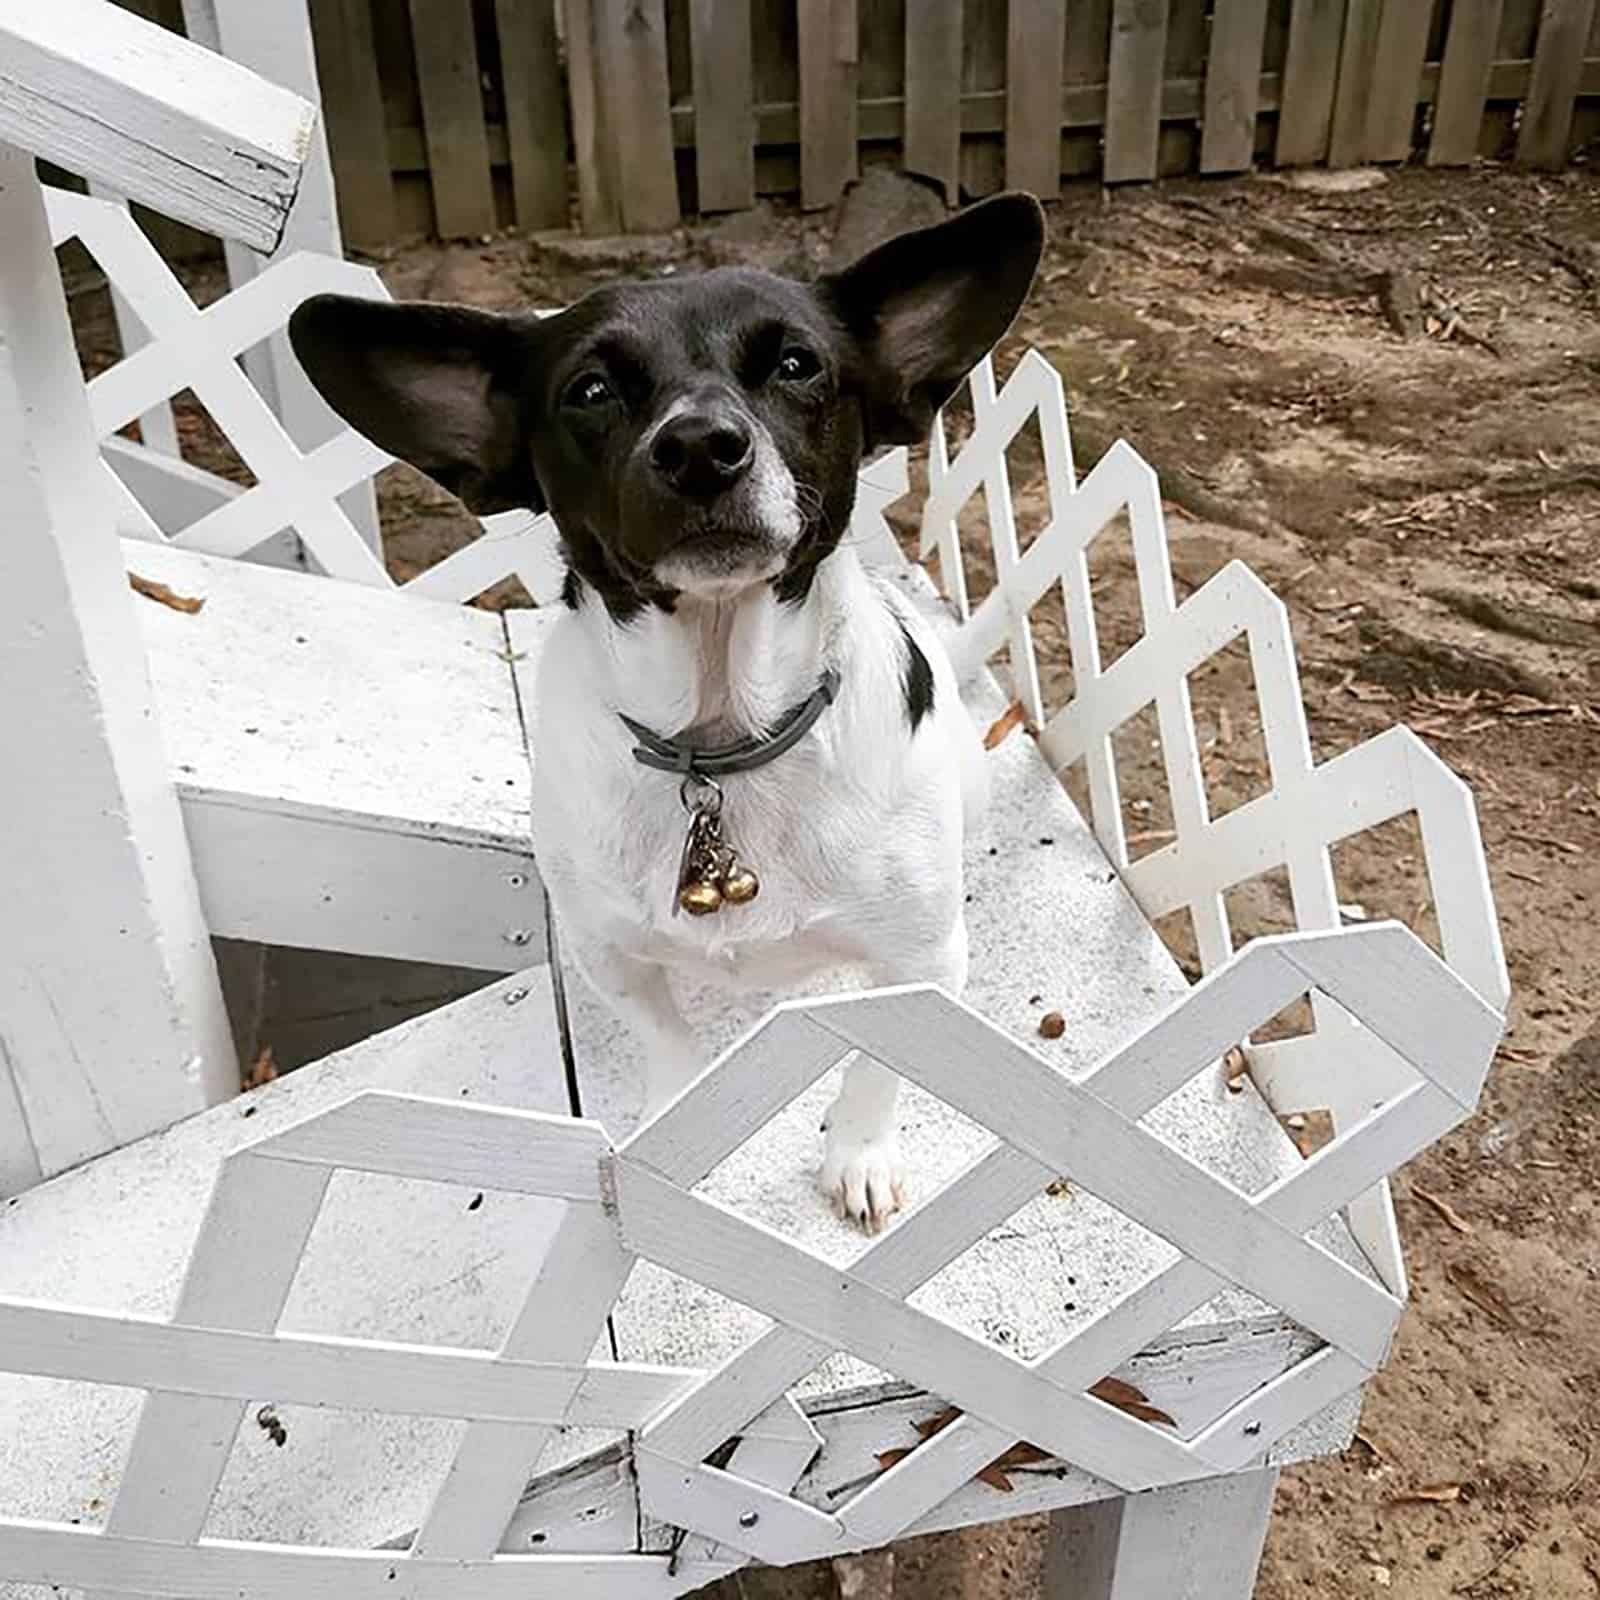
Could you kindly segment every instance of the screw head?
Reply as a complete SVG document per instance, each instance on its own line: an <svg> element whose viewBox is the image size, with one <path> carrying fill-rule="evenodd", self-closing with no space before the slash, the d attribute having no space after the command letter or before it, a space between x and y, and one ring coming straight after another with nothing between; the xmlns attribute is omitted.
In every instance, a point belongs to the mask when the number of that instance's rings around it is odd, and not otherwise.
<svg viewBox="0 0 1600 1600"><path fill-rule="evenodd" d="M528 929L511 929L504 935L506 942L514 946L525 946L530 943L532 935Z"/></svg>
<svg viewBox="0 0 1600 1600"><path fill-rule="evenodd" d="M528 996L530 990L526 987L519 986L506 991L504 998L504 1003L511 1005L517 1004Z"/></svg>
<svg viewBox="0 0 1600 1600"><path fill-rule="evenodd" d="M752 1509L741 1513L738 1520L740 1527L746 1529L754 1528L759 1522L760 1518L758 1512Z"/></svg>
<svg viewBox="0 0 1600 1600"><path fill-rule="evenodd" d="M527 876L520 872L512 872L507 875L506 882L510 888L519 890L526 887L528 880Z"/></svg>

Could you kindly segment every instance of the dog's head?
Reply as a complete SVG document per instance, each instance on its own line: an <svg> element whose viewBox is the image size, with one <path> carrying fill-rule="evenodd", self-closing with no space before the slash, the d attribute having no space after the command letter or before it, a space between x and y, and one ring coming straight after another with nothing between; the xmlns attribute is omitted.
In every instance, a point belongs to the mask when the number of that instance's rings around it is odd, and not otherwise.
<svg viewBox="0 0 1600 1600"><path fill-rule="evenodd" d="M319 296L298 307L289 325L293 348L317 388L340 415L383 448L426 472L479 513L518 507L552 510L574 571L621 617L684 592L712 594L770 581L784 599L798 597L847 527L863 452L925 437L935 413L1007 329L1028 290L1042 247L1042 214L1032 197L1007 193L941 224L894 238L845 269L807 285L755 270L733 269L603 287L553 317L496 314L460 306Z"/></svg>

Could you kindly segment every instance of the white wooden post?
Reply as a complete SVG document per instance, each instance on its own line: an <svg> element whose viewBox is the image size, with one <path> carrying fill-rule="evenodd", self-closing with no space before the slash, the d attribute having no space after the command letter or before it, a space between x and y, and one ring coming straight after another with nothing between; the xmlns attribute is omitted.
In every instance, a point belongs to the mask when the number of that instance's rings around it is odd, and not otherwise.
<svg viewBox="0 0 1600 1600"><path fill-rule="evenodd" d="M1043 1600L1241 1600L1252 1596L1279 1473L1277 1468L1206 1479L1056 1511L1051 1517L1043 1586Z"/></svg>
<svg viewBox="0 0 1600 1600"><path fill-rule="evenodd" d="M0 675L0 1083L0 1191L15 1189L196 1111L237 1086L236 1065L179 811L152 712L147 675L32 155L0 144Z"/></svg>
<svg viewBox="0 0 1600 1600"><path fill-rule="evenodd" d="M255 0L182 0L187 36L319 106L320 96L307 0L276 0L268 7ZM342 248L334 185L323 123L319 118L307 152L299 191L277 250L266 256L237 241L224 240L230 286L238 289L272 261L304 249L341 258ZM243 358L248 375L303 451L324 443L344 426L311 385L290 350L286 334L281 331ZM380 530L371 482L363 482L342 495L339 501L370 547L381 555Z"/></svg>

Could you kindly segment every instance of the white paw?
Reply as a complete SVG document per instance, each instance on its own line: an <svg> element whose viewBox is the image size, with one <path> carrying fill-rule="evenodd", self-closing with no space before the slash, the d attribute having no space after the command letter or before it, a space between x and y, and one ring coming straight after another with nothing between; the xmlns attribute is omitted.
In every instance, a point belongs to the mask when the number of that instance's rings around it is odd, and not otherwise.
<svg viewBox="0 0 1600 1600"><path fill-rule="evenodd" d="M835 1125L827 1128L820 1184L839 1216L873 1234L880 1233L903 1203L907 1177L894 1131L883 1137L869 1137Z"/></svg>

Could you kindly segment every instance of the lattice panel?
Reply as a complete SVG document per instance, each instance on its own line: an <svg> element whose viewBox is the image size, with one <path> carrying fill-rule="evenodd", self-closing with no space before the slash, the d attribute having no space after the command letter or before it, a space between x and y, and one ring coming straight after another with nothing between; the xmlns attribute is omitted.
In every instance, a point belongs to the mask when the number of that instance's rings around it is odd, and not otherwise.
<svg viewBox="0 0 1600 1600"><path fill-rule="evenodd" d="M276 264L201 311L122 204L59 190L46 190L54 244L77 239L102 269L114 291L144 327L149 341L89 382L90 414L108 452L107 483L124 535L165 541L210 555L244 557L287 529L299 535L314 566L328 577L392 587L387 571L339 504L339 496L392 464L393 458L348 427L313 449L301 450L246 375L237 357L284 328L295 306L315 293L335 292L375 299L390 298L374 269L304 252ZM557 600L565 571L552 518L513 510L481 519L482 536L397 587L445 603L468 601L507 578L517 578L539 605ZM248 489L163 451L116 437L122 427L158 412L161 404L186 388L193 391L257 482ZM864 468L851 534L866 551L899 558L881 511L906 489L905 451L897 450Z"/></svg>
<svg viewBox="0 0 1600 1600"><path fill-rule="evenodd" d="M1176 605L1158 481L1151 467L1119 440L1080 482L1075 473L1062 379L1038 352L1028 351L998 392L990 359L970 376L973 431L953 455L944 418L933 429L921 553L939 552L941 576L960 623L951 647L959 674L972 673L1003 648L1016 695L1047 759L1059 774L1081 760L1087 771L1093 831L1143 910L1153 920L1187 909L1205 972L1217 971L1234 953L1224 891L1275 868L1286 869L1297 927L1308 932L1341 926L1330 847L1398 816L1416 815L1445 959L1483 998L1503 1007L1510 988L1470 790L1413 734L1398 727L1319 765L1314 764L1286 608L1244 564L1233 561L1183 603ZM1314 1033L1248 1047L1255 1080L1277 1112L1330 1109L1336 1128L1353 1126L1397 1068L1377 1043L1316 1002ZM1215 819L1209 814L1188 676L1240 636L1247 640L1271 782L1270 791ZM1159 731L1173 840L1131 861L1111 736L1153 704ZM1143 635L1108 667L1104 666L1087 553L1091 544L1121 513L1128 517ZM1063 707L1045 706L1029 619L1032 608L1059 587L1070 651L1074 693ZM1029 546L1021 551L1006 452L1033 421L1042 445L1047 511ZM1350 1208L1349 1224L1392 1288L1403 1293L1404 1270L1388 1192L1382 1186ZM967 599L972 550L963 548L957 513L976 494L983 495L995 585L976 608Z"/></svg>
<svg viewBox="0 0 1600 1600"><path fill-rule="evenodd" d="M0 1368L149 1390L105 1530L0 1520L0 1576L101 1589L185 1594L668 1595L696 1587L747 1558L783 1564L886 1542L910 1527L1014 1441L1025 1439L1127 1492L1236 1470L1377 1370L1404 1305L1400 1298L1304 1237L1316 1225L1471 1114L1502 1029L1502 1018L1405 928L1383 925L1258 941L1080 1079L1072 1079L941 991L919 986L780 1006L666 1111L619 1147L595 1123L372 1091L244 1148L225 1161L171 1322L0 1300ZM496 1354L280 1333L276 1324L333 1174L342 1169L556 1198L568 1203L509 1334ZM995 1144L843 1269L693 1192L695 1183L840 1059L861 1049L989 1128ZM467 1425L425 1520L405 1553L232 1544L200 1535L247 1400L268 1393L281 1403L458 1417ZM1307 990L1327 997L1407 1064L1407 1078L1293 1175L1249 1197L1190 1161L1139 1123L1142 1115L1210 1064L1224 1046ZM1179 1257L1075 1334L1029 1363L912 1307L906 1297L1061 1173L1177 1246ZM1091 1397L1087 1387L1202 1305L1226 1282L1248 1290L1319 1336L1317 1350L1186 1440ZM643 1513L696 1537L678 1556L495 1554L498 1543L551 1429L573 1425L631 1430ZM806 1505L789 1493L820 1443L787 1391L838 1349L961 1407L963 1417L832 1511ZM715 1373L586 1359L634 1262L642 1257L768 1315L774 1325ZM725 1467L706 1460L732 1436L748 1437Z"/></svg>

